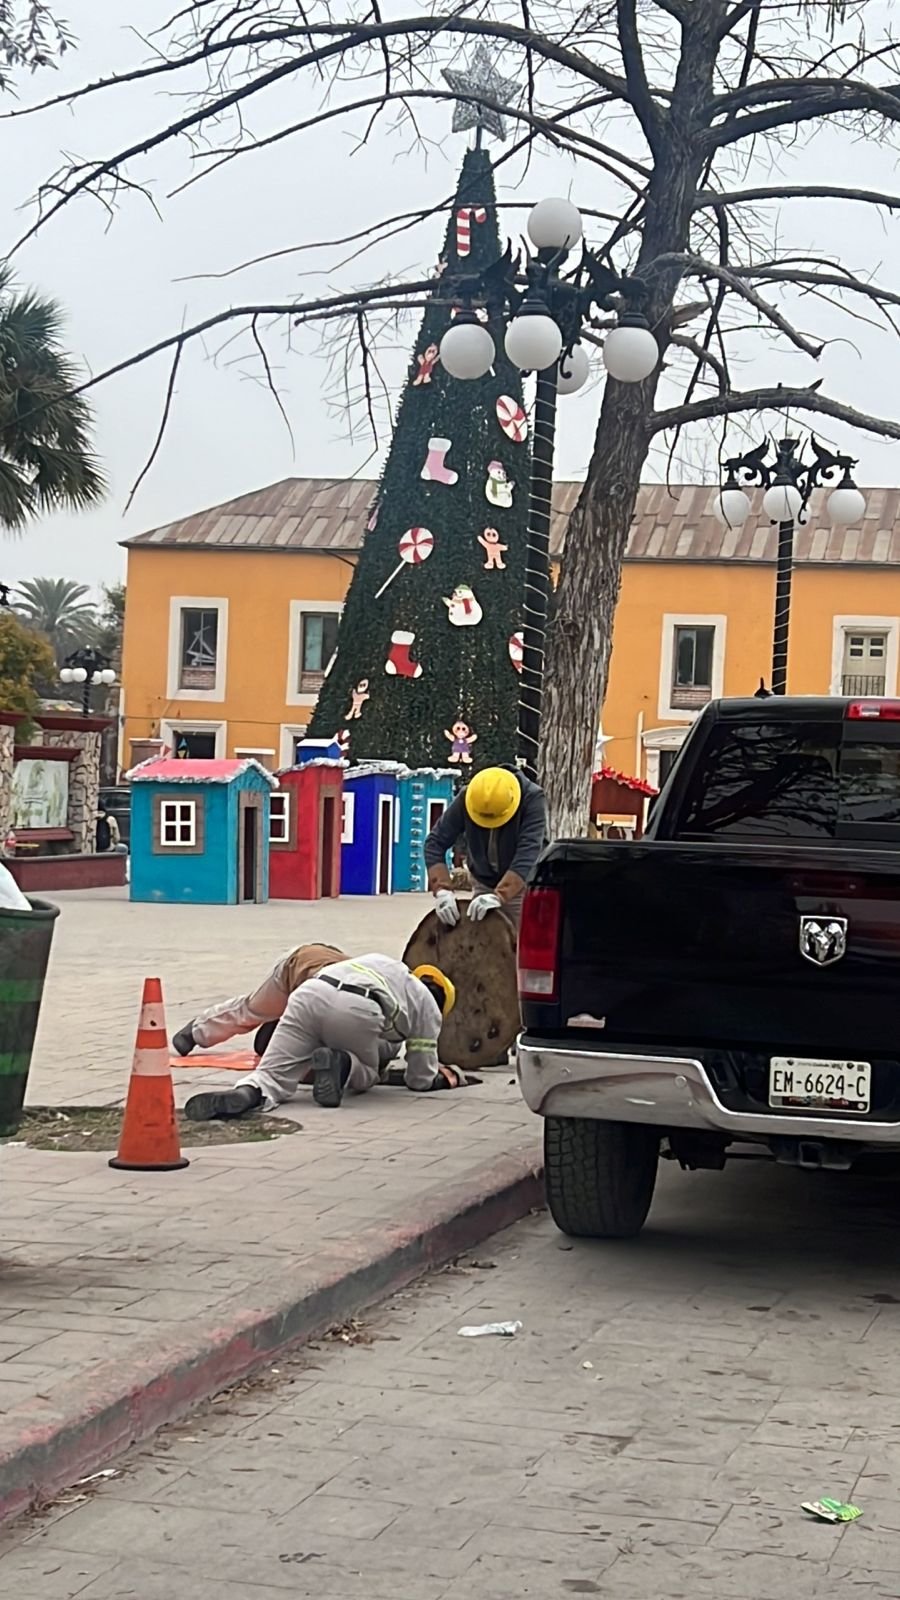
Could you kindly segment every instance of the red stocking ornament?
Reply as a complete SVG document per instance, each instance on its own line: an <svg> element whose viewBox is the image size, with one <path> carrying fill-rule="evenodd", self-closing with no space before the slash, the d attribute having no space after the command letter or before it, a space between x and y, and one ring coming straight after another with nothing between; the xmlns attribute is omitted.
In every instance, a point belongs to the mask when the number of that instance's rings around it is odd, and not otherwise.
<svg viewBox="0 0 900 1600"><path fill-rule="evenodd" d="M385 662L385 670L389 675L415 679L421 677L423 670L422 664L411 660L410 650L415 640L415 633L410 631L396 630L392 634L388 656Z"/></svg>

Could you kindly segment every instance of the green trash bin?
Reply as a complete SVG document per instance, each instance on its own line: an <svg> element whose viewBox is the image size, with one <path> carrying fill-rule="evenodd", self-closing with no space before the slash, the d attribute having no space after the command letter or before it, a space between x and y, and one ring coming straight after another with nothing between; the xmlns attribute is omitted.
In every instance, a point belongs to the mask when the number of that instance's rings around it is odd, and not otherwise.
<svg viewBox="0 0 900 1600"><path fill-rule="evenodd" d="M55 921L59 913L58 906L31 899L32 911L20 911L0 908L0 1137L8 1137L17 1131L20 1124Z"/></svg>

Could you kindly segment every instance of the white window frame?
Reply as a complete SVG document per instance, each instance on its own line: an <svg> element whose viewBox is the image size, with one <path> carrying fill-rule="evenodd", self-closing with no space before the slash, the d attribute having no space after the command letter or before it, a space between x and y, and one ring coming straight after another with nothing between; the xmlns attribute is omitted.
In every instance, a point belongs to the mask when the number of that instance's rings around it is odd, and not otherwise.
<svg viewBox="0 0 900 1600"><path fill-rule="evenodd" d="M302 658L301 649L304 615L334 614L340 616L343 609L343 601L305 599L301 600L291 600L289 610L289 637L288 664L285 703L291 706L300 705L314 707L318 697L317 691L299 688Z"/></svg>
<svg viewBox="0 0 900 1600"><path fill-rule="evenodd" d="M290 808L291 794L289 789L271 792L270 802L269 844L290 844L290 825L291 821ZM281 831L275 832L275 823L280 823Z"/></svg>
<svg viewBox="0 0 900 1600"><path fill-rule="evenodd" d="M280 768L289 768L295 766L293 745L296 738L303 739L308 735L308 723L280 724L280 755L279 764ZM310 717L312 712L310 708Z"/></svg>
<svg viewBox="0 0 900 1600"><path fill-rule="evenodd" d="M893 698L897 696L898 664L900 660L900 616L871 616L843 614L832 616L832 649L830 694L840 696L842 692L843 665L846 636L853 633L884 633L886 637L884 698Z"/></svg>
<svg viewBox="0 0 900 1600"><path fill-rule="evenodd" d="M342 793L341 845L352 845L354 841L355 819L355 793L351 790L344 789Z"/></svg>
<svg viewBox="0 0 900 1600"><path fill-rule="evenodd" d="M658 790L660 786L660 753L665 750L675 752L680 750L689 732L689 728L666 728L649 730L642 735L642 741L646 769L645 773L646 781Z"/></svg>
<svg viewBox="0 0 900 1600"><path fill-rule="evenodd" d="M180 849L195 850L197 842L197 800L163 797L159 801L159 833L160 847L164 850L175 850ZM166 827L173 826L179 832L186 824L189 830L189 837L172 840L165 837Z"/></svg>
<svg viewBox="0 0 900 1600"><path fill-rule="evenodd" d="M712 671L711 700L723 696L727 622L725 614L668 614L663 615L659 680L658 714L661 720L689 723L695 722L703 708L692 710L673 706L672 701L674 678L674 654L676 630L688 627L710 627L714 628Z"/></svg>
<svg viewBox="0 0 900 1600"><path fill-rule="evenodd" d="M227 721L218 721L191 719L176 719L160 720L160 736L171 750L174 756L177 750L178 735L194 733L206 733L213 732L215 736L215 753L213 759L224 759L226 755Z"/></svg>
<svg viewBox="0 0 900 1600"><path fill-rule="evenodd" d="M167 700L200 703L223 702L226 696L229 604L228 598L179 595L170 597L167 675ZM218 614L216 652L216 671L214 688L208 690L180 688L182 629L182 613L187 609L215 610Z"/></svg>

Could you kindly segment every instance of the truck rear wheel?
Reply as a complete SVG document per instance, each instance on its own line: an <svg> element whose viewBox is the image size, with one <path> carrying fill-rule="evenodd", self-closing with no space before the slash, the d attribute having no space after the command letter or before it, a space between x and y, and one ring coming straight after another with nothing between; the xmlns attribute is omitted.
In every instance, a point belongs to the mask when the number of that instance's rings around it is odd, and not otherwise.
<svg viewBox="0 0 900 1600"><path fill-rule="evenodd" d="M544 1123L545 1188L548 1206L558 1228L569 1236L594 1238L631 1238L639 1233L647 1216L656 1183L660 1138L654 1129L637 1124L548 1116Z"/></svg>

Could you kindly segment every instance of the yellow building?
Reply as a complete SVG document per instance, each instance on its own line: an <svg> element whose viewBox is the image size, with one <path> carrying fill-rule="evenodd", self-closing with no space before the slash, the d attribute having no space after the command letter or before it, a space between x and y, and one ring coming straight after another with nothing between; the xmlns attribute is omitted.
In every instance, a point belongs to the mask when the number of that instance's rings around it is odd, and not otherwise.
<svg viewBox="0 0 900 1600"><path fill-rule="evenodd" d="M289 479L128 541L127 596L123 661L124 767L130 764L131 741L157 737L191 755L255 755L271 768L291 763L296 739L303 737L334 643L337 623L374 492L372 482ZM776 529L753 513L741 530L724 529L711 514L713 487L647 485L641 492L629 542L616 624L608 693L602 716L605 762L616 769L660 782L701 705L716 694L750 694L770 675ZM869 489L864 522L855 530L836 532L816 520L824 496L817 490L808 523L797 534L790 641L789 690L798 693L897 694L900 650L900 490ZM565 524L581 485L563 482L555 487L552 549L564 561Z"/></svg>

